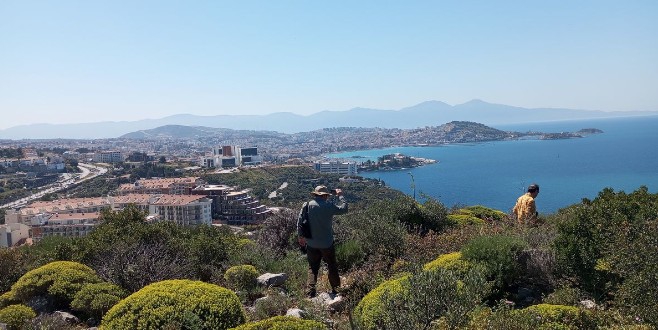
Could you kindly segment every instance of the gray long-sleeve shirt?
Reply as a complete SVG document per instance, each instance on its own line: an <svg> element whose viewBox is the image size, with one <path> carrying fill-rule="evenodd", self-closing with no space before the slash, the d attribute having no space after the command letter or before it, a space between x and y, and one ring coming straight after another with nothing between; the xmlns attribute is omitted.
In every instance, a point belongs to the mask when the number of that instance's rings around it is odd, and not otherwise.
<svg viewBox="0 0 658 330"><path fill-rule="evenodd" d="M334 238L333 225L333 216L348 213L348 204L343 196L339 196L339 204L334 204L332 200L325 200L320 197L316 197L315 199L308 202L308 215L312 238L307 238L306 241L308 246L315 248L329 248L333 243ZM304 211L302 206L302 210L300 210L297 222L298 228L303 216Z"/></svg>

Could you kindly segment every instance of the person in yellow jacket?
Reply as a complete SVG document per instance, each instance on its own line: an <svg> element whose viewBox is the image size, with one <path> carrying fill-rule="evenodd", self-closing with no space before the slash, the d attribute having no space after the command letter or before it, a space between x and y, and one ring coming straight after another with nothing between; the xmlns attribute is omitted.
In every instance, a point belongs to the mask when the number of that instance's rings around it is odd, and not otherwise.
<svg viewBox="0 0 658 330"><path fill-rule="evenodd" d="M538 215L536 208L535 200L539 192L539 185L532 183L528 188L526 193L518 198L516 204L513 209L513 213L515 216L519 224L532 224L536 222Z"/></svg>

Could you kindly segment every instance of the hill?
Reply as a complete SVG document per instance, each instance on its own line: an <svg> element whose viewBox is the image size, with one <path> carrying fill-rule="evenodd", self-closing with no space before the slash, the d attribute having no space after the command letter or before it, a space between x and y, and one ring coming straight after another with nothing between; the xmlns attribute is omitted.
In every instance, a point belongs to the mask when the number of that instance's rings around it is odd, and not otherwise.
<svg viewBox="0 0 658 330"><path fill-rule="evenodd" d="M431 123L443 123L453 121L475 121L488 125L508 124L528 122L615 117L658 115L658 111L648 112L612 112L566 109L544 108L525 108L506 105L489 103L479 100L473 100L466 103L452 106L439 101L429 101L397 110L355 108L345 111L324 111L305 116L284 112L274 113L266 115L228 115L200 116L188 114L180 114L157 119L148 119L136 121L98 122L71 124L42 124L22 125L0 130L0 139L93 138L112 138L136 131L171 125L198 126L252 130L263 130L290 133L305 132L329 127L408 128L423 127Z"/></svg>

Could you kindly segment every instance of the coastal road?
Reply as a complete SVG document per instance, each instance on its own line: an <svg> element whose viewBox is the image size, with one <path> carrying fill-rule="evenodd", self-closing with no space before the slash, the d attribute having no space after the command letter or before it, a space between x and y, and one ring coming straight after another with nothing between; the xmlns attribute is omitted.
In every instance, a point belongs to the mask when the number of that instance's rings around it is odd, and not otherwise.
<svg viewBox="0 0 658 330"><path fill-rule="evenodd" d="M82 173L73 174L67 173L62 174L59 181L39 188L39 191L33 194L4 205L0 205L0 208L20 208L35 200L42 198L44 195L64 190L70 187L92 179L100 175L103 175L107 173L107 168L79 162L78 167Z"/></svg>

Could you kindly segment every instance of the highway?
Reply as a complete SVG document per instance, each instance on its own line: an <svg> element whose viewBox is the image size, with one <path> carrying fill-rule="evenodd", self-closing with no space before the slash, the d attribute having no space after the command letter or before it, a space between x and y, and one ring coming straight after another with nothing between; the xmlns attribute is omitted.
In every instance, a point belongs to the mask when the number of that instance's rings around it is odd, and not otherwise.
<svg viewBox="0 0 658 330"><path fill-rule="evenodd" d="M61 174L60 179L56 182L39 188L39 191L33 194L28 196L4 205L0 205L0 208L18 208L23 207L32 201L39 199L45 195L68 189L68 188L92 179L96 177L107 173L107 168L84 163L78 163L78 167L81 172L79 173L67 173Z"/></svg>

